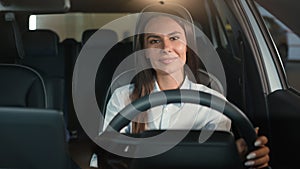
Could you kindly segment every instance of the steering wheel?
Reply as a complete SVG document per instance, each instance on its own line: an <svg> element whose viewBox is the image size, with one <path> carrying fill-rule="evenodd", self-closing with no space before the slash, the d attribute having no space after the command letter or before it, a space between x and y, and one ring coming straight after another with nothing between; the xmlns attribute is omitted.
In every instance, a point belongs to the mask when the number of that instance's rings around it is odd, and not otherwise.
<svg viewBox="0 0 300 169"><path fill-rule="evenodd" d="M140 113L147 110L152 107L158 106L163 104L174 103L180 103L182 102L187 103L191 103L209 107L222 113L231 119L232 123L235 127L237 129L237 133L245 140L248 146L248 151L251 151L255 149L254 144L253 144L257 137L256 133L252 124L245 114L238 108L229 102L217 96L207 93L201 91L182 89L181 90L177 89L178 90L169 90L152 93L149 95L144 96L128 105L117 114L110 123L106 131L110 131L114 130L119 131L124 127L130 123L129 119L133 119L135 117Z"/></svg>

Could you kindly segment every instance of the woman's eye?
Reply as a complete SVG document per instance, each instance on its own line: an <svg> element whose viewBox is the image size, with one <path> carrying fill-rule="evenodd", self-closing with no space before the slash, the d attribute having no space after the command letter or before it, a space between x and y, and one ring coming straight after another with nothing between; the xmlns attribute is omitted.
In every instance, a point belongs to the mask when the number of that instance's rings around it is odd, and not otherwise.
<svg viewBox="0 0 300 169"><path fill-rule="evenodd" d="M170 40L174 41L172 40L178 40L179 38L179 36L172 36L174 37L170 37Z"/></svg>
<svg viewBox="0 0 300 169"><path fill-rule="evenodd" d="M154 40L150 40L149 43L152 44L156 44L160 42L160 40L156 39L152 39Z"/></svg>

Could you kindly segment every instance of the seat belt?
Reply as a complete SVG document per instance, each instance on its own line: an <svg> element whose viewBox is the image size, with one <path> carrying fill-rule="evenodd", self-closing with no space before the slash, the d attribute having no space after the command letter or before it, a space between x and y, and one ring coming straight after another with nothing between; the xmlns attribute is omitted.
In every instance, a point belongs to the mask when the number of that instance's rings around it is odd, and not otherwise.
<svg viewBox="0 0 300 169"><path fill-rule="evenodd" d="M20 33L19 28L17 22L15 18L15 14L11 12L7 12L9 13L5 13L5 21L10 22L12 25L15 38L15 42L18 54L20 59L23 59L24 57L25 52L24 51L23 44Z"/></svg>

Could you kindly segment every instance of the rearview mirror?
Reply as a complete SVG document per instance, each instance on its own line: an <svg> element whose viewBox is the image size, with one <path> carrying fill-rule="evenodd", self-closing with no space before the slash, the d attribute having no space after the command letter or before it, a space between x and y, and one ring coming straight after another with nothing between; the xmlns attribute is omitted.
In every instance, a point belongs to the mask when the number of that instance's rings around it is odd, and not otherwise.
<svg viewBox="0 0 300 169"><path fill-rule="evenodd" d="M65 12L70 9L70 1L68 0L0 0L0 12L4 11L19 12L33 12L37 13L52 12Z"/></svg>

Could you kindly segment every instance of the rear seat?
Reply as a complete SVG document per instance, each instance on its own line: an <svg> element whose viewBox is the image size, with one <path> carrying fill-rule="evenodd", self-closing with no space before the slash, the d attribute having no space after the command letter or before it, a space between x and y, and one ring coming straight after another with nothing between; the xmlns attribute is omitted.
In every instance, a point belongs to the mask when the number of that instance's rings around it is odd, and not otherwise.
<svg viewBox="0 0 300 169"><path fill-rule="evenodd" d="M80 59L84 59L86 57L100 57L100 54L104 52L103 49L106 48L112 44L113 44L117 43L118 39L116 32L109 30L101 30L97 31L97 29L87 29L89 30L85 30L82 34L81 43L81 49L80 54L82 54ZM99 119L95 118L90 123L96 125L94 126L98 126L97 123L99 123ZM99 128L95 128L95 130L90 132L95 134L95 136L98 135L99 130L97 129ZM106 83L103 83L99 86L103 87L107 85ZM87 112L88 116L94 116L89 113L93 113L95 112ZM95 114L95 117L99 116L98 112L97 114ZM90 55L88 56L84 56L85 54ZM109 72L103 72L105 74ZM106 65L104 66L110 66L108 65L110 64ZM98 85L97 83L96 81L96 85ZM103 92L105 91L100 91ZM102 97L102 92L101 95ZM80 135L80 130L79 133Z"/></svg>
<svg viewBox="0 0 300 169"><path fill-rule="evenodd" d="M68 151L64 135L64 123L61 116L61 112L47 109L47 95L43 77L34 68L20 64L23 57L23 44L17 28L11 27L11 23L7 24L2 22L2 15L0 14L0 72L1 81L0 86L0 129L1 137L0 168L47 168L66 169L71 168L70 160L68 156ZM36 46L34 50L38 50L40 46Z"/></svg>
<svg viewBox="0 0 300 169"><path fill-rule="evenodd" d="M25 55L21 62L22 64L33 68L39 72L44 79L47 93L48 107L54 109L62 111L64 110L64 103L65 99L64 97L65 87L64 80L65 76L64 73L65 69L64 62L65 64L62 48L59 44L59 39L57 34L49 30L36 30L34 31L29 31L24 33L22 37L23 38Z"/></svg>
<svg viewBox="0 0 300 169"><path fill-rule="evenodd" d="M77 138L77 131L80 125L77 119L77 117L74 108L72 96L72 79L74 66L77 58L80 51L81 43L72 38L67 38L61 43L63 47L64 51L65 61L65 84L66 102L65 111L68 112L66 117L66 121L68 121L68 128L73 138Z"/></svg>
<svg viewBox="0 0 300 169"><path fill-rule="evenodd" d="M88 29L84 31L83 30L81 42L82 46L84 45L95 32L97 32L98 29ZM110 34L115 34L112 32L110 32ZM113 35L111 36L115 36L117 35ZM107 33L109 32L108 30Z"/></svg>
<svg viewBox="0 0 300 169"><path fill-rule="evenodd" d="M1 79L0 88L1 97L0 98L0 107L20 107L41 108L46 108L47 106L46 93L43 79L37 72L32 69L28 67L16 64L0 64L0 75Z"/></svg>
<svg viewBox="0 0 300 169"><path fill-rule="evenodd" d="M104 47L112 47L105 55L100 64L97 73L95 81L95 89L96 97L100 110L104 115L105 106L107 101L106 98L108 94L111 83L113 80L112 78L115 71L121 61L127 56L131 53L132 47L130 43L118 42L118 37L117 33L112 30L104 29L97 30L93 29L90 29L83 32L82 37L82 45L89 45L84 47L92 53L101 53ZM94 36L91 38L92 34Z"/></svg>
<svg viewBox="0 0 300 169"><path fill-rule="evenodd" d="M68 128L68 119L67 100L66 94L65 75L65 61L64 50L62 45L59 41L58 35L54 32L50 30L35 30L33 31L24 32L22 37L23 41L25 54L23 59L21 60L21 64L34 68L38 72L40 73L44 80L47 94L47 100L48 108L57 110L62 112L65 120L66 127ZM68 131L66 131L67 142L71 137Z"/></svg>
<svg viewBox="0 0 300 169"><path fill-rule="evenodd" d="M120 65L120 64L125 58L133 53L133 47L131 41L124 40L118 43L112 47L110 51L106 55L99 67L96 77L96 85L95 89L97 101L99 106L102 111L103 115L105 115L105 111L106 105L111 95L115 89L124 85L129 84L134 73L135 73L133 56L131 57Z"/></svg>
<svg viewBox="0 0 300 169"><path fill-rule="evenodd" d="M0 107L16 107L45 108L47 107L47 103L45 87L43 79L38 72L33 69L29 67L18 64L18 63L22 56L23 52L19 53L23 50L23 46L17 43L17 39L21 38L15 36L19 34L17 27L13 28L12 23L4 20L4 16L0 14L0 46L0 75L1 79L0 88Z"/></svg>

